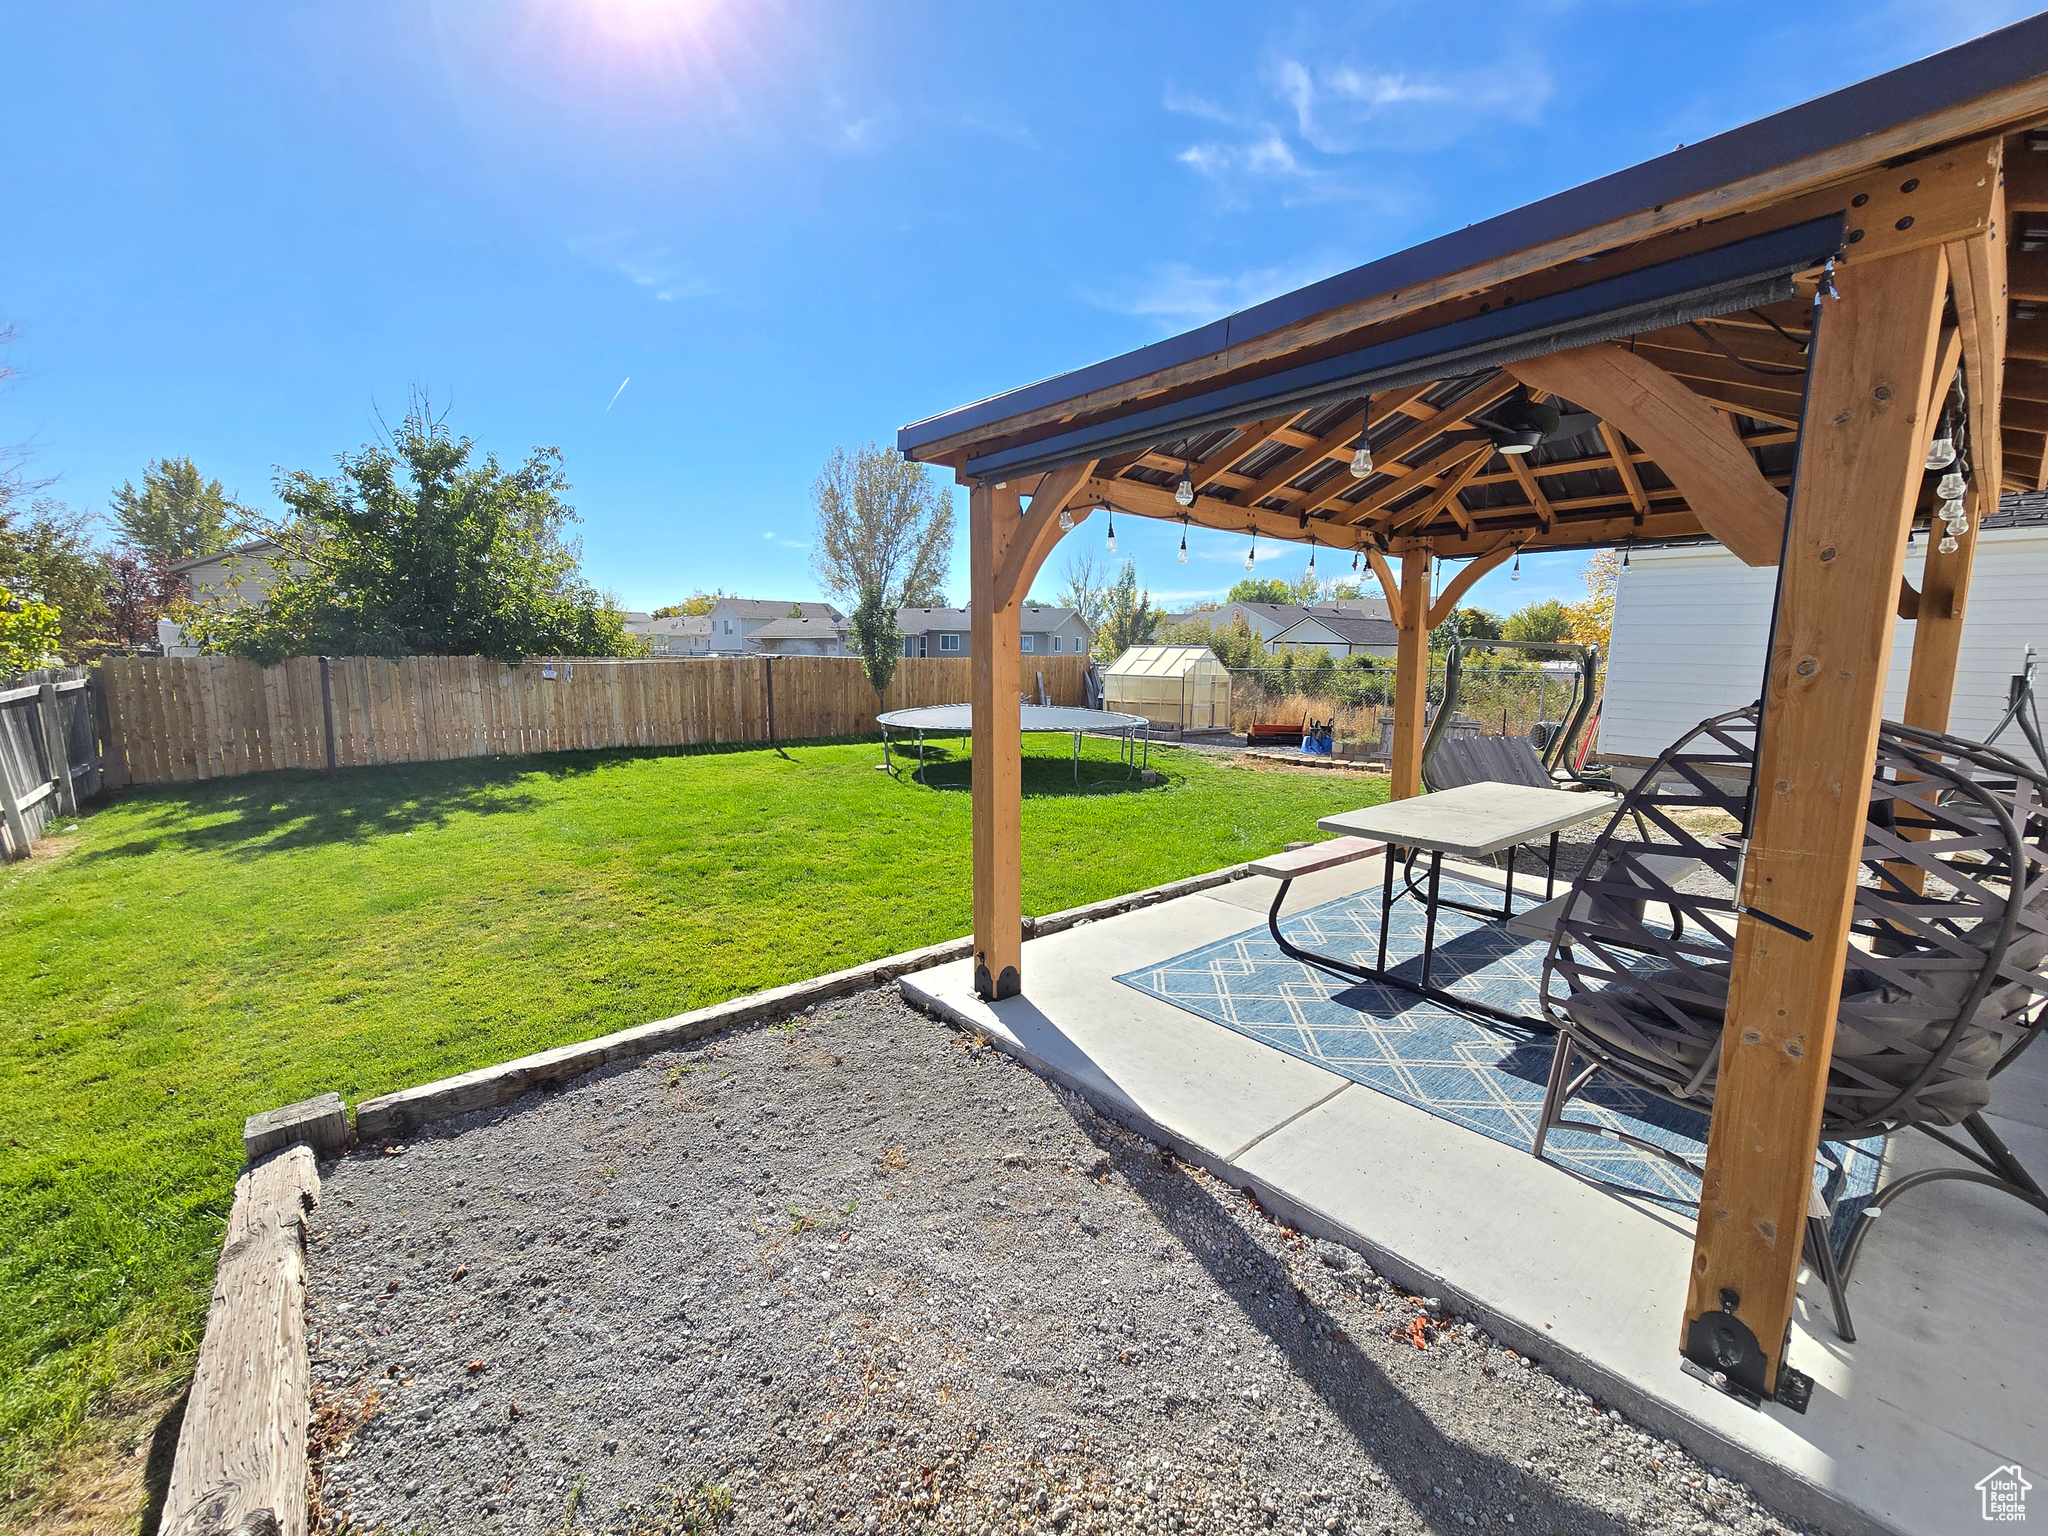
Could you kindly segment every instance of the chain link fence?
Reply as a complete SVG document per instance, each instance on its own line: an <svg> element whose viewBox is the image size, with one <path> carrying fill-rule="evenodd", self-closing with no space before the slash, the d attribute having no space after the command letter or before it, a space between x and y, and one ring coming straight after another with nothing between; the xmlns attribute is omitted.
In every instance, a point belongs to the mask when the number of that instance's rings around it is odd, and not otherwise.
<svg viewBox="0 0 2048 1536"><path fill-rule="evenodd" d="M1297 725L1309 719L1330 722L1336 740L1378 743L1391 727L1396 674L1392 664L1365 667L1340 663L1328 665L1279 665L1231 669L1231 730L1243 734L1255 723ZM1527 736L1538 721L1565 721L1576 702L1578 676L1537 667L1484 669L1465 666L1457 712L1488 734ZM1439 665L1427 673L1427 705L1432 715L1443 700L1445 672Z"/></svg>

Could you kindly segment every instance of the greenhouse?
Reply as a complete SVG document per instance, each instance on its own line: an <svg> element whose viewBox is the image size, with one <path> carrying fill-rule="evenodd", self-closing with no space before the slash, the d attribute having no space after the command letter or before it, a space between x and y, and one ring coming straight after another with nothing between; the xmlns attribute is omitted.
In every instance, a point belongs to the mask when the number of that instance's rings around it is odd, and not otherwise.
<svg viewBox="0 0 2048 1536"><path fill-rule="evenodd" d="M1154 727L1179 731L1230 729L1231 680L1228 671L1208 647L1153 645L1128 648L1105 670L1105 708L1142 716Z"/></svg>

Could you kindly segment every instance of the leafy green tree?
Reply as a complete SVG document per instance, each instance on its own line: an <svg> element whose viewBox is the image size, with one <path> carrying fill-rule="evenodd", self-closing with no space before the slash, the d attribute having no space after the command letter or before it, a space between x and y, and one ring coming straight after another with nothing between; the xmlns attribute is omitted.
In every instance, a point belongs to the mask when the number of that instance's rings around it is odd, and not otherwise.
<svg viewBox="0 0 2048 1536"><path fill-rule="evenodd" d="M1306 570L1291 581L1276 577L1246 577L1235 583L1226 595L1225 602L1265 603L1310 606L1323 600L1324 586L1318 577ZM1351 595L1356 596L1355 586Z"/></svg>
<svg viewBox="0 0 2048 1536"><path fill-rule="evenodd" d="M896 450L869 443L850 453L836 446L812 488L816 522L811 565L826 593L856 599L870 584L878 586L891 606L943 606L953 540L954 511L952 493L926 466L905 460Z"/></svg>
<svg viewBox="0 0 2048 1536"><path fill-rule="evenodd" d="M91 542L88 517L47 498L37 498L23 514L14 507L12 491L0 484L0 585L56 614L60 634L50 653L67 660L79 660L110 639L107 593L109 581L109 557Z"/></svg>
<svg viewBox="0 0 2048 1536"><path fill-rule="evenodd" d="M871 584L861 590L860 599L849 619L849 636L862 661L863 669L877 695L878 706L895 672L901 652L902 639L897 620L897 605L886 601L886 595L879 584Z"/></svg>
<svg viewBox="0 0 2048 1536"><path fill-rule="evenodd" d="M226 494L219 479L206 480L189 457L153 461L144 471L141 490L126 481L111 495L109 515L120 542L159 564L167 565L196 556L216 553L230 546L249 525L251 513Z"/></svg>
<svg viewBox="0 0 2048 1536"><path fill-rule="evenodd" d="M537 448L519 468L508 471L416 400L388 440L338 456L339 474L324 478L300 470L279 478L278 491L288 513L264 531L285 550L264 603L193 610L185 629L201 646L273 662L297 654L472 654L507 659L538 654L608 656L637 654L641 644L625 632L623 612L581 577L578 547L563 536L576 514L561 496L568 489L557 449Z"/></svg>
<svg viewBox="0 0 2048 1536"><path fill-rule="evenodd" d="M1476 608L1459 608L1431 633L1431 645L1437 649L1447 649L1453 636L1469 639L1492 640L1503 638L1504 622L1500 616L1488 610Z"/></svg>
<svg viewBox="0 0 2048 1536"><path fill-rule="evenodd" d="M1252 603L1285 604L1292 603L1294 598L1289 584L1278 578L1245 577L1237 582L1227 591L1225 603Z"/></svg>
<svg viewBox="0 0 2048 1536"><path fill-rule="evenodd" d="M1155 633L1154 640L1158 644L1207 646L1228 670L1249 670L1262 666L1266 659L1263 646L1258 636L1239 614L1230 626L1216 627L1196 621L1164 625Z"/></svg>
<svg viewBox="0 0 2048 1536"><path fill-rule="evenodd" d="M1572 631L1571 617L1564 604L1555 598L1529 603L1511 614L1503 624L1501 639L1548 642L1569 639Z"/></svg>
<svg viewBox="0 0 2048 1536"><path fill-rule="evenodd" d="M0 586L0 680L10 679L23 672L47 665L56 658L60 641L59 616L55 608L26 597L20 597Z"/></svg>
<svg viewBox="0 0 2048 1536"><path fill-rule="evenodd" d="M721 587L712 592L696 589L690 596L679 603L654 609L650 617L663 618L701 616L709 613L730 595Z"/></svg>
<svg viewBox="0 0 2048 1536"><path fill-rule="evenodd" d="M1580 603L1567 606L1566 610L1570 623L1570 638L1580 643L1597 645L1605 655L1611 648L1611 632L1620 567L1618 554L1612 548L1594 553L1581 572L1587 591L1587 598Z"/></svg>
<svg viewBox="0 0 2048 1536"><path fill-rule="evenodd" d="M1117 577L1107 590L1102 621L1097 633L1094 653L1099 660L1110 661L1132 646L1152 643L1164 616L1151 608L1148 590L1140 591L1134 560L1126 560Z"/></svg>

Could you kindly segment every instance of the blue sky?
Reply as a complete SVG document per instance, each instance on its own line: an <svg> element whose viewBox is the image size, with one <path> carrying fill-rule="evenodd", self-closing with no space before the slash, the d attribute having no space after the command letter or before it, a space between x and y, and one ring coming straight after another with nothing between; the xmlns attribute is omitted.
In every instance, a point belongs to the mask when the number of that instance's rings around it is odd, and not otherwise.
<svg viewBox="0 0 2048 1536"><path fill-rule="evenodd" d="M1961 41L2028 13L2014 4L1518 3L1343 6L811 4L758 0L359 0L195 6L7 2L9 152L0 163L0 319L22 333L8 360L22 375L0 403L0 442L29 441L57 496L92 511L155 456L185 454L263 507L276 467L325 469L421 387L453 409L452 424L509 460L545 443L565 453L591 578L641 608L715 585L760 597L811 597L809 484L834 444L889 440L902 422L1095 360ZM1117 533L1155 595L1173 605L1221 590L1243 573L1243 540L1196 530L1186 567L1173 560L1177 532L1129 518ZM1537 596L1578 596L1578 557L1550 556L1481 582L1472 601L1505 610ZM1291 576L1304 558L1291 550L1260 571ZM953 596L966 595L964 514Z"/></svg>

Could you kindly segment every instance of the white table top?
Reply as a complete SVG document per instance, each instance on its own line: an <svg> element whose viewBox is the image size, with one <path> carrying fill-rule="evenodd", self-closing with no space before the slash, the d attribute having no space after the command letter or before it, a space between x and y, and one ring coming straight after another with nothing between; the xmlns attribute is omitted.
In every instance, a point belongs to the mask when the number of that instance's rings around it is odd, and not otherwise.
<svg viewBox="0 0 2048 1536"><path fill-rule="evenodd" d="M1568 827L1611 815L1620 802L1618 796L1497 783L1477 783L1321 818L1319 829L1337 834L1382 839L1390 843L1471 858L1484 858L1510 847L1530 842Z"/></svg>

